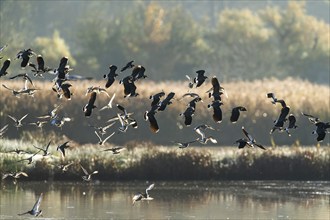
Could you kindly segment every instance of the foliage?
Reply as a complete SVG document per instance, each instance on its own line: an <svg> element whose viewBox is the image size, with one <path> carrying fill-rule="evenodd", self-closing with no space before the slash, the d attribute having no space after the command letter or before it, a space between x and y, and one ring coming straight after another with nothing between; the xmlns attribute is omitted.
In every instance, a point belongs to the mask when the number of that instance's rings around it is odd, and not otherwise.
<svg viewBox="0 0 330 220"><path fill-rule="evenodd" d="M91 171L97 170L99 173L92 178L94 179L105 180L142 180L146 179L163 180L243 180L265 180L269 179L298 180L329 180L330 150L328 147L323 148L309 147L299 147L289 146L269 148L265 151L252 148L240 150L235 147L215 147L211 148L191 147L184 149L179 149L175 147L150 146L140 145L136 143L134 148L123 151L119 155L114 155L110 152L103 152L98 146L70 144L71 148L67 150L67 155L65 159L61 158L59 153L55 151L55 147L52 143L50 147L51 156L46 157L38 156L32 166L22 162L15 162L19 159L27 157L27 155L17 156L13 153L4 153L16 146L22 149L33 151L34 149L22 143L5 140L1 146L0 172L23 170L29 174L29 178L23 180L80 180L83 173L79 164ZM66 164L73 161L73 165L64 174L58 167L59 164Z"/></svg>
<svg viewBox="0 0 330 220"><path fill-rule="evenodd" d="M224 6L239 4L234 3L211 2L207 5L213 9L188 7L188 2L136 1L117 1L101 2L93 1L82 4L74 1L46 2L25 1L24 6L15 1L1 1L1 22L0 43L11 45L2 53L6 58L14 56L18 51L24 48L40 49L44 54L46 61L52 64L66 54L70 54L76 59L77 65L73 67L79 74L88 75L95 73L102 75L108 71L108 66L113 64L121 67L131 60L146 67L148 76L152 76L156 80L182 80L187 73L189 75L199 69L204 69L211 74L221 74L223 80L235 80L240 79L251 80L263 77L274 77L283 79L289 76L298 77L319 83L328 83L330 79L329 24L308 14L307 9L311 2L288 1L287 7L279 8L276 3L257 10L243 8L237 9ZM241 6L250 4L242 1Z"/></svg>
<svg viewBox="0 0 330 220"><path fill-rule="evenodd" d="M37 37L34 42L34 48L36 52L41 54L45 57L47 57L47 65L54 66L54 68L58 65L60 58L64 56L68 57L70 61L70 65L74 66L76 64L76 60L72 57L70 50L67 44L61 36L58 30L55 30L52 37L51 38L45 37Z"/></svg>

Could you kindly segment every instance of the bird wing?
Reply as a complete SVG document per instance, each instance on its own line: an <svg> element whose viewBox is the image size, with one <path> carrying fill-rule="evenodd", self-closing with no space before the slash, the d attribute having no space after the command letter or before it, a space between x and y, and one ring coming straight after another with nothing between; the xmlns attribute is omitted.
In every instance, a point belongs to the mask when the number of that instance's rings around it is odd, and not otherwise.
<svg viewBox="0 0 330 220"><path fill-rule="evenodd" d="M96 132L98 131L94 131L94 132L99 139L100 142L102 142L102 140L98 133Z"/></svg>
<svg viewBox="0 0 330 220"><path fill-rule="evenodd" d="M148 188L146 188L146 192L147 196L149 195L148 192L149 190L153 189L155 184L151 184L151 186L150 184Z"/></svg>
<svg viewBox="0 0 330 220"><path fill-rule="evenodd" d="M8 114L8 117L12 119L12 120L16 122L18 120L16 118Z"/></svg>
<svg viewBox="0 0 330 220"><path fill-rule="evenodd" d="M20 175L26 176L24 177L28 177L28 174L22 171L21 171L17 173L18 177Z"/></svg>
<svg viewBox="0 0 330 220"><path fill-rule="evenodd" d="M38 212L39 210L40 204L42 200L43 196L43 193L41 193L38 199L34 205L32 209L34 212Z"/></svg>
<svg viewBox="0 0 330 220"><path fill-rule="evenodd" d="M244 127L242 127L242 130L244 134L249 140L249 141L253 141L253 137L246 131Z"/></svg>
<svg viewBox="0 0 330 220"><path fill-rule="evenodd" d="M24 115L21 119L18 120L21 121L29 115L28 114Z"/></svg>
<svg viewBox="0 0 330 220"><path fill-rule="evenodd" d="M81 169L82 169L85 174L85 175L89 175L89 174L85 168L80 164Z"/></svg>
<svg viewBox="0 0 330 220"><path fill-rule="evenodd" d="M108 136L108 137L103 140L103 144L104 143L116 133L114 131L113 133Z"/></svg>

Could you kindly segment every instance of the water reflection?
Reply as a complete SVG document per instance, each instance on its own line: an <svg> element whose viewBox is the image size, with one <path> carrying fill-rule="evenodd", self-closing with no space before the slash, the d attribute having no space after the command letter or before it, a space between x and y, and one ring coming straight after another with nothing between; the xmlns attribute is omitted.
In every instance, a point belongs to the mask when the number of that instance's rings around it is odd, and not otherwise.
<svg viewBox="0 0 330 220"><path fill-rule="evenodd" d="M150 196L156 199L150 202L139 202L132 207L132 197L136 192L143 191L150 183L135 182L99 183L88 184L82 183L47 183L41 182L21 183L14 185L10 182L2 182L0 196L1 219L17 219L19 212L30 209L41 192L45 194L41 205L45 218L75 219L73 218L85 219L207 219L329 219L329 208L330 182L297 182L279 181L275 182L263 181L245 182L241 181L229 182L211 182L155 182L155 188L150 191Z"/></svg>

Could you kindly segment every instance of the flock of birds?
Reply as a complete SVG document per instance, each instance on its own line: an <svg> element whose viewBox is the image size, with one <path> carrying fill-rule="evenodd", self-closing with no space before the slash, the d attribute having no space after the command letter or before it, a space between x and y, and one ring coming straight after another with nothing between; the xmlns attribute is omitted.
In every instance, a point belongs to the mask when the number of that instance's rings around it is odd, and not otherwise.
<svg viewBox="0 0 330 220"><path fill-rule="evenodd" d="M57 68L46 67L44 59L41 55L37 55L32 49L25 49L17 53L15 60L21 60L20 65L22 71L29 67L34 77L43 78L46 73L54 75L52 90L56 95L58 99L66 99L70 100L72 97L71 87L73 86L70 82L83 79L91 79L91 77L85 77L69 74L73 70L69 65L69 59L66 57L62 57ZM119 121L118 132L126 132L129 127L138 128L137 120L133 117L133 113L128 112L126 108L120 104L115 104L118 111L114 117L110 118L105 126L100 126L90 125L98 139L98 144L102 146L117 132L113 132L108 135L108 129L112 127ZM112 109L116 93L110 96L106 90L111 87L116 80L118 67L115 65L110 65L108 74L103 75L105 82L104 87L96 86L91 86L86 89L86 96L89 95L88 102L82 108L82 113L86 117L91 117L95 108L95 103L98 95L103 94L109 98L109 102L99 110ZM185 111L180 114L184 119L185 126L191 126L197 105L203 101L200 95L189 90L199 88L208 78L205 74L205 70L198 70L195 77L186 76L188 80L187 90L189 91L176 100L180 101L184 99L189 98ZM162 91L149 97L151 101L149 110L145 111L144 115L144 119L149 122L151 132L157 133L160 129L156 118L156 114L165 110L175 99L175 93L171 92L166 95L164 91ZM119 83L123 85L124 89L124 98L134 97L138 96L136 83L140 80L147 78L145 66L139 65L135 65L134 61L130 61L120 69L121 74L128 69L132 70L131 74L121 79ZM272 133L277 130L281 132L285 131L290 137L291 133L290 130L297 128L295 115L290 114L290 108L283 99L278 99L273 92L266 95L274 105L280 102L281 110L278 117L270 131ZM212 117L215 123L222 123L222 114L221 105L223 105L222 95L228 96L225 89L220 84L216 76L211 78L212 87L207 92L211 101L206 107L212 109L213 113ZM46 114L39 116L36 121L28 123L41 128L47 123L61 128L67 122L72 121L72 118L63 116L59 114L60 104ZM12 95L18 98L22 95L34 96L39 89L35 87L32 79L27 72L8 77L10 80L23 79L24 85L22 89L17 90L2 84L5 89L11 91ZM205 130L217 130L211 126L206 124L200 124L193 129L199 135L198 138L188 141L176 141L175 143L181 148L186 148L191 144L197 142L204 144L210 142L216 144L217 142L216 138L207 135ZM320 142L325 138L328 128L330 128L330 123L321 121L320 119L309 114L301 113L305 116L317 127L312 133L317 135L317 141ZM33 162L33 158L38 155L45 157L50 155L49 149L51 141L44 148L35 146L37 151L33 153L19 149L15 149L6 153L30 154L29 157L21 159L17 162L27 161L29 165ZM250 133L242 126L242 132L244 137L235 141L239 148L250 147L257 147L263 150L267 150L264 146L256 141ZM139 193L133 196L133 206L136 201L146 200L152 200L148 192L155 187L152 183L145 191L145 193ZM241 113L248 110L243 106L237 106L232 109L230 121L235 124L239 119ZM24 214L30 214L38 217L42 213L39 208L43 195L41 194L32 209ZM17 129L25 125L23 121L29 114L25 114L24 116L20 117L8 115ZM24 171L12 172L3 174L3 179L11 177L16 181L20 176L29 176ZM0 79L8 74L8 70L11 64L11 60L7 59L2 64L0 71ZM99 173L98 171L88 172L84 167L79 164L84 174L81 178L85 181L92 181L92 175ZM66 155L66 149L69 148L69 140L56 147L64 159ZM114 154L118 154L125 148L116 146L103 151L110 151ZM67 171L74 162L57 165L63 172ZM3 137L8 128L8 124L0 128L0 138ZM0 47L0 54L4 51L7 45ZM36 64L31 61L32 56L36 56Z"/></svg>

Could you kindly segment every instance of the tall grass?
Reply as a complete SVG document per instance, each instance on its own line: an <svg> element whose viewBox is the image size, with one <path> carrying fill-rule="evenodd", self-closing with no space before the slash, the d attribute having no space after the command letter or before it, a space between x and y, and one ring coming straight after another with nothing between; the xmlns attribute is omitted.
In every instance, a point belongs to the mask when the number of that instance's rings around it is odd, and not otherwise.
<svg viewBox="0 0 330 220"><path fill-rule="evenodd" d="M91 171L98 170L99 172L93 179L106 180L200 180L237 180L241 179L252 180L282 179L287 180L330 180L330 147L299 147L295 146L269 147L266 151L250 148L241 150L234 147L214 147L210 148L198 147L189 147L185 149L174 147L154 146L147 143L141 144L136 143L133 147L128 145L126 150L117 155L101 150L111 146L99 147L91 145L81 145L72 143L65 159L61 158L59 152L55 151L57 145L50 145L51 156L45 157L37 154L35 163L29 165L25 162L16 162L20 159L28 157L28 155L18 155L5 152L16 147L35 153L32 143L4 140L0 147L0 172L23 170L29 174L28 180L81 180L83 173L79 164ZM56 166L73 162L74 163L65 174Z"/></svg>
<svg viewBox="0 0 330 220"><path fill-rule="evenodd" d="M202 123L207 123L217 128L219 132L210 133L218 139L220 145L230 145L243 134L240 129L244 125L262 144L289 145L299 142L304 145L316 144L316 138L311 133L314 127L306 117L301 116L302 111L316 116L323 120L329 120L330 90L329 86L315 84L299 79L288 78L284 80L270 79L221 83L227 92L228 98L223 95L223 120L221 124L215 124L212 119L212 110L207 108L207 104L211 102L206 91L211 88L210 81L198 88L194 88L190 91L201 95L203 102L197 104L192 127ZM73 95L72 100L58 100L55 93L51 89L52 83L44 81L35 81L36 87L42 89L36 93L34 98L23 96L19 99L12 96L11 92L0 86L0 103L2 107L0 111L0 117L1 125L13 123L7 116L7 114L19 117L28 112L29 116L24 120L27 122L36 121L35 117L45 114L55 106L61 103L60 114L74 118L74 120L65 124L61 130L48 124L41 130L29 125L19 129L11 127L6 135L11 138L34 137L39 136L44 138L48 136L66 136L80 143L93 143L97 140L88 124L95 124L104 125L106 120L115 115L118 111L115 106L112 110L99 111L99 109L108 103L109 99L104 93L97 96L96 105L91 118L87 119L83 116L82 108L88 101L89 97L84 95L88 86L104 86L105 81L94 81L82 81L72 82L72 89ZM140 95L133 98L124 98L123 87L116 82L107 90L110 95L116 93L114 104L118 103L126 107L129 112L134 112L134 116L138 122L140 128L135 130L131 129L124 135L115 135L110 141L117 144L124 144L130 141L151 141L157 144L170 145L172 140L195 139L196 135L192 129L183 125L183 118L179 116L185 109L190 98L185 98L179 101L180 97L188 91L187 82L183 81L179 82L169 81L157 82L147 79L136 82L137 91ZM265 97L268 92L274 92L278 98L284 99L291 108L291 112L297 117L298 129L292 132L292 137L288 137L285 133L269 135L269 132L273 125L273 121L279 116L281 105L272 105L270 100ZM157 134L151 134L148 123L143 120L144 111L149 110L151 101L148 97L163 90L167 94L175 91L175 100L165 111L155 114L161 131ZM231 124L229 120L231 109L239 105L245 106L248 111L241 113L241 117L237 124ZM22 87L23 82L17 80L3 81L1 82L9 87L18 89ZM325 145L329 144L329 138L325 137Z"/></svg>

